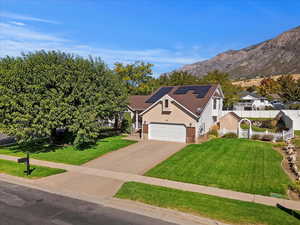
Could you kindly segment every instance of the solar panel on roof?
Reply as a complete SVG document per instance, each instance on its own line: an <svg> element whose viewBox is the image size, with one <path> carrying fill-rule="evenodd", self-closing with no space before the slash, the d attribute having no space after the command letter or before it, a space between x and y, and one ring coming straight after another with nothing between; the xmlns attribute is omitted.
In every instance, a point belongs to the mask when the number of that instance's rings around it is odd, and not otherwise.
<svg viewBox="0 0 300 225"><path fill-rule="evenodd" d="M153 103L157 101L162 97L168 93L174 88L172 87L164 87L160 89L145 102L148 103Z"/></svg>
<svg viewBox="0 0 300 225"><path fill-rule="evenodd" d="M212 86L202 86L202 88L198 90L196 94L198 94L197 97L197 98L201 98L205 97L205 96L211 87Z"/></svg>
<svg viewBox="0 0 300 225"><path fill-rule="evenodd" d="M178 88L174 93L175 94L176 94L180 95L185 94L189 91L193 91L194 92L192 93L197 95L197 98L201 98L205 97L206 93L207 93L211 86L209 85L205 85L207 86L183 86Z"/></svg>

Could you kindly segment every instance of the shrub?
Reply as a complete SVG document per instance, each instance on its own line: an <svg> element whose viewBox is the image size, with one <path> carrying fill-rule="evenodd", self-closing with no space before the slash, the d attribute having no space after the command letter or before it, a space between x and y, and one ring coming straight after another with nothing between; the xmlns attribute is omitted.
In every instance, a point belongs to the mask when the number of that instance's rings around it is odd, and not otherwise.
<svg viewBox="0 0 300 225"><path fill-rule="evenodd" d="M274 110L274 107L272 106L267 106L263 109L266 110Z"/></svg>
<svg viewBox="0 0 300 225"><path fill-rule="evenodd" d="M114 128L101 128L99 134L98 138L101 138L99 139L115 136L120 135L121 131L120 129Z"/></svg>
<svg viewBox="0 0 300 225"><path fill-rule="evenodd" d="M276 142L283 142L284 144L284 139L282 137L277 139L276 138Z"/></svg>
<svg viewBox="0 0 300 225"><path fill-rule="evenodd" d="M208 136L209 135L213 136L218 137L218 131L216 129L212 129L208 132Z"/></svg>
<svg viewBox="0 0 300 225"><path fill-rule="evenodd" d="M269 134L265 134L264 136L263 134L262 140L265 141L272 141L274 138L274 136Z"/></svg>
<svg viewBox="0 0 300 225"><path fill-rule="evenodd" d="M274 122L271 121L273 120L264 120L266 121L262 121L262 125L259 127L263 128L274 129L277 123L276 121Z"/></svg>
<svg viewBox="0 0 300 225"><path fill-rule="evenodd" d="M292 110L299 110L300 108L300 104L295 103L295 104L288 105L290 106L288 108Z"/></svg>
<svg viewBox="0 0 300 225"><path fill-rule="evenodd" d="M300 196L300 182L298 181L295 182L291 184L289 184L289 189L293 191L294 192L298 193Z"/></svg>
<svg viewBox="0 0 300 225"><path fill-rule="evenodd" d="M237 138L237 134L235 133L227 133L221 137L225 138Z"/></svg>
<svg viewBox="0 0 300 225"><path fill-rule="evenodd" d="M260 140L261 139L261 135L255 134L254 135L253 134L251 138L255 140Z"/></svg>
<svg viewBox="0 0 300 225"><path fill-rule="evenodd" d="M132 125L132 121L131 116L129 112L125 112L124 115L123 119L121 123L121 131L125 133L131 133Z"/></svg>
<svg viewBox="0 0 300 225"><path fill-rule="evenodd" d="M216 139L217 137L213 135L208 135L208 138L211 139Z"/></svg>
<svg viewBox="0 0 300 225"><path fill-rule="evenodd" d="M271 120L271 126L272 128L276 128L278 121L276 119L272 119L274 120Z"/></svg>

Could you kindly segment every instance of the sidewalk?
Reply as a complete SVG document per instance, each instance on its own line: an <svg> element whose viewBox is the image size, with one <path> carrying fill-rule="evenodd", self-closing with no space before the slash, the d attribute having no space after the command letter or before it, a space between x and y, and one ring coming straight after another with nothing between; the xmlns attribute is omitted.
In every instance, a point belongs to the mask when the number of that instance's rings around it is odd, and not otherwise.
<svg viewBox="0 0 300 225"><path fill-rule="evenodd" d="M34 165L46 166L49 167L65 169L65 170L83 175L87 175L91 176L90 180L97 177L102 177L117 180L124 182L132 181L154 185L177 189L187 191L205 194L226 198L238 200L263 204L273 206L280 204L288 208L296 210L300 210L300 202L291 200L287 200L259 195L245 193L228 190L200 185L191 184L162 179L149 177L138 175L126 173L110 171L101 169L90 168L83 166L77 166L64 164L31 159L31 163ZM0 155L0 159L3 159L16 161L17 157L2 155ZM39 180L35 181L38 185ZM48 178L44 178L40 180L45 180Z"/></svg>
<svg viewBox="0 0 300 225"><path fill-rule="evenodd" d="M104 198L97 196L93 196L82 194L84 193L65 192L61 190L54 190L47 188L40 187L33 184L33 180L31 180L24 178L16 177L4 174L0 174L0 181L2 181L13 184L27 187L54 194L68 197L97 204L108 208L112 208L128 212L157 219L168 222L173 224L182 225L230 225L215 220L199 216L195 216L191 214L182 212L175 210L163 208L158 207L134 201L107 197L108 198Z"/></svg>

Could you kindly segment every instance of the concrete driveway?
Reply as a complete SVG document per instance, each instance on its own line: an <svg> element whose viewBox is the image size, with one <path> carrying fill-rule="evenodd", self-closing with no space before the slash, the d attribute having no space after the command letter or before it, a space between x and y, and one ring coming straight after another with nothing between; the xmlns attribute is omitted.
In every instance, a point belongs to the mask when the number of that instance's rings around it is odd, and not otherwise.
<svg viewBox="0 0 300 225"><path fill-rule="evenodd" d="M95 168L142 175L147 171L184 147L185 143L178 143L155 141L150 141L140 141L137 143L118 150L114 151L89 162L83 165L85 167ZM122 185L123 181L114 179L95 176L69 171L68 172L47 177L34 181L35 184L41 187L68 193L76 193L88 196L93 196L93 198L101 198L112 197Z"/></svg>
<svg viewBox="0 0 300 225"><path fill-rule="evenodd" d="M114 171L123 172L142 175L143 174L150 169L166 159L183 148L187 144L181 143L170 142L156 141L150 141L141 141L137 143L116 151L107 154L101 157L84 164L84 166L89 167Z"/></svg>

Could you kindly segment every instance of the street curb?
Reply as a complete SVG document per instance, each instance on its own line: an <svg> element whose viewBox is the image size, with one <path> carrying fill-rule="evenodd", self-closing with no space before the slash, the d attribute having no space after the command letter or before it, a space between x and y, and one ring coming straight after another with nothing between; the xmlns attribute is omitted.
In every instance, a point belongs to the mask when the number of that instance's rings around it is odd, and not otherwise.
<svg viewBox="0 0 300 225"><path fill-rule="evenodd" d="M126 200L109 197L104 197L100 198L95 196L81 194L73 192L57 191L51 189L38 186L34 184L34 180L28 180L24 178L15 177L8 175L4 174L0 174L0 180L5 182L22 186L46 192L57 195L68 197L101 205L105 207L117 209L156 219L171 223L174 223L178 225L229 225L210 219L170 209L162 208L142 203L129 200Z"/></svg>
<svg viewBox="0 0 300 225"><path fill-rule="evenodd" d="M92 167L72 165L32 159L32 164L37 165L64 169L70 172L75 172L94 176L107 178L114 179L124 182L136 182L176 189L186 191L209 195L224 198L266 205L275 207L279 204L287 208L294 210L300 210L300 202L298 201L278 198L236 191L214 187L189 183L187 183L158 178L144 176L136 174L127 173L108 170L92 168ZM17 157L5 155L0 155L0 159L11 160L15 161Z"/></svg>

